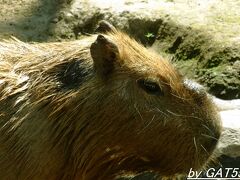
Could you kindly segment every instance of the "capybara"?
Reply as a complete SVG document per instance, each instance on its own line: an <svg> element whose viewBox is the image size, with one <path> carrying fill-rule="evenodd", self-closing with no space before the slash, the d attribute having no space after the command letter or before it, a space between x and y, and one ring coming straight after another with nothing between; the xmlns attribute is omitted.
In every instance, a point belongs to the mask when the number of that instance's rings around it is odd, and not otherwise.
<svg viewBox="0 0 240 180"><path fill-rule="evenodd" d="M202 168L210 160L221 133L221 125L218 114L211 100L203 88L183 77L170 62L160 57L135 41L106 22L101 21L98 30L99 34L90 36L79 40L68 42L44 43L24 43L16 39L2 42L0 44L0 179L7 180L110 180L126 174L150 171L165 176L188 173L190 168L197 169Z"/></svg>

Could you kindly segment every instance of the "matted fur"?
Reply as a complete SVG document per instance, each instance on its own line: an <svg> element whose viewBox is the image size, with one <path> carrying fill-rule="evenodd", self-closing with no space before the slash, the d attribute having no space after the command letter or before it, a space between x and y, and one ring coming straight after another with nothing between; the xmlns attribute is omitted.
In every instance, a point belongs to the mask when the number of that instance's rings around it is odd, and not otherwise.
<svg viewBox="0 0 240 180"><path fill-rule="evenodd" d="M185 81L170 62L161 58L121 32L114 31L103 35L118 48L115 61L107 68L111 68L111 72L101 75L97 73L99 68L106 68L107 63L97 67L91 56L90 50L91 44L95 42L97 34L77 41L56 43L28 44L15 40L0 43L0 179L14 180L19 179L23 180L27 179L74 180L113 179L122 174L133 173L139 173L145 171L154 171L165 177L188 172L190 168L199 169L208 161L216 144L221 130L217 113L209 97L200 89ZM165 94L162 96L152 95L147 93L136 84L138 79L149 79L158 83Z"/></svg>

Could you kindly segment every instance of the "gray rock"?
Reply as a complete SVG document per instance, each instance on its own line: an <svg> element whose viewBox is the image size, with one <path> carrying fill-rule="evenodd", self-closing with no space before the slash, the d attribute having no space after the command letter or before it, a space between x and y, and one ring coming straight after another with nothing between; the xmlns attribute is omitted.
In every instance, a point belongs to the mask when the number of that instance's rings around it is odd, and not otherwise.
<svg viewBox="0 0 240 180"><path fill-rule="evenodd" d="M215 152L220 155L218 156L224 155L226 156L235 158L236 157L240 157L240 98L239 100L235 100L225 101L218 99L215 98L214 100L218 107L220 111L221 118L222 120L223 130L218 147L217 151Z"/></svg>

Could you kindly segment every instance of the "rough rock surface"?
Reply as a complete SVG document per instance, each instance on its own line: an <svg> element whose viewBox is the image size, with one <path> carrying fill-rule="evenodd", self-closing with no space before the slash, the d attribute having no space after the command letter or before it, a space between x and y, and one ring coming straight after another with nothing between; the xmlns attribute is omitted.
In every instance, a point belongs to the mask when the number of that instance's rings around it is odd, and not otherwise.
<svg viewBox="0 0 240 180"><path fill-rule="evenodd" d="M215 99L215 103L219 106L220 113L222 120L222 124L224 128L224 130L221 136L220 142L218 146L217 153L220 155L224 154L224 155L235 158L238 157L240 158L240 100L224 101L219 99Z"/></svg>
<svg viewBox="0 0 240 180"><path fill-rule="evenodd" d="M47 41L50 35L49 30L50 25L54 20L55 15L59 12L62 7L63 9L69 0L0 0L0 39L7 38L14 36L18 38L23 41Z"/></svg>

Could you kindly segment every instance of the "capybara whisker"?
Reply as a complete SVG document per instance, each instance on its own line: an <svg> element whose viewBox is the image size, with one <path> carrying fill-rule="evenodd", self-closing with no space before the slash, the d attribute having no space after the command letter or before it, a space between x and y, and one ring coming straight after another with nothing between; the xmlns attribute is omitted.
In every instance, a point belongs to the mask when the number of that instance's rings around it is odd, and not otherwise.
<svg viewBox="0 0 240 180"><path fill-rule="evenodd" d="M196 116L186 115L181 114L177 114L169 110L167 110L167 112L175 116L181 117L185 118L183 117L196 119L202 121L202 119Z"/></svg>
<svg viewBox="0 0 240 180"><path fill-rule="evenodd" d="M201 145L201 149L202 147L203 149L207 154L209 157L209 153L203 145L201 143L200 147Z"/></svg>
<svg viewBox="0 0 240 180"><path fill-rule="evenodd" d="M138 132L141 133L146 129L147 129L150 124L152 123L155 118L155 115L153 115L152 119Z"/></svg>
<svg viewBox="0 0 240 180"><path fill-rule="evenodd" d="M196 142L196 138L194 136L193 139L194 145L196 152L197 155L198 153L198 147Z"/></svg>
<svg viewBox="0 0 240 180"><path fill-rule="evenodd" d="M139 110L136 105L135 103L134 106L134 107L137 113L142 121L143 123L144 121L143 116L141 114Z"/></svg>
<svg viewBox="0 0 240 180"><path fill-rule="evenodd" d="M201 124L207 131L208 129L208 133L211 133L209 134L214 135L214 131L213 133L212 129L209 129L211 128L207 126L209 125Z"/></svg>
<svg viewBox="0 0 240 180"><path fill-rule="evenodd" d="M219 139L210 135L204 134L200 134L203 136L207 138L209 138L217 141Z"/></svg>
<svg viewBox="0 0 240 180"><path fill-rule="evenodd" d="M170 116L166 113L162 111L164 110L161 110L157 107L156 107L152 110L154 110L161 113L162 114L167 117Z"/></svg>

